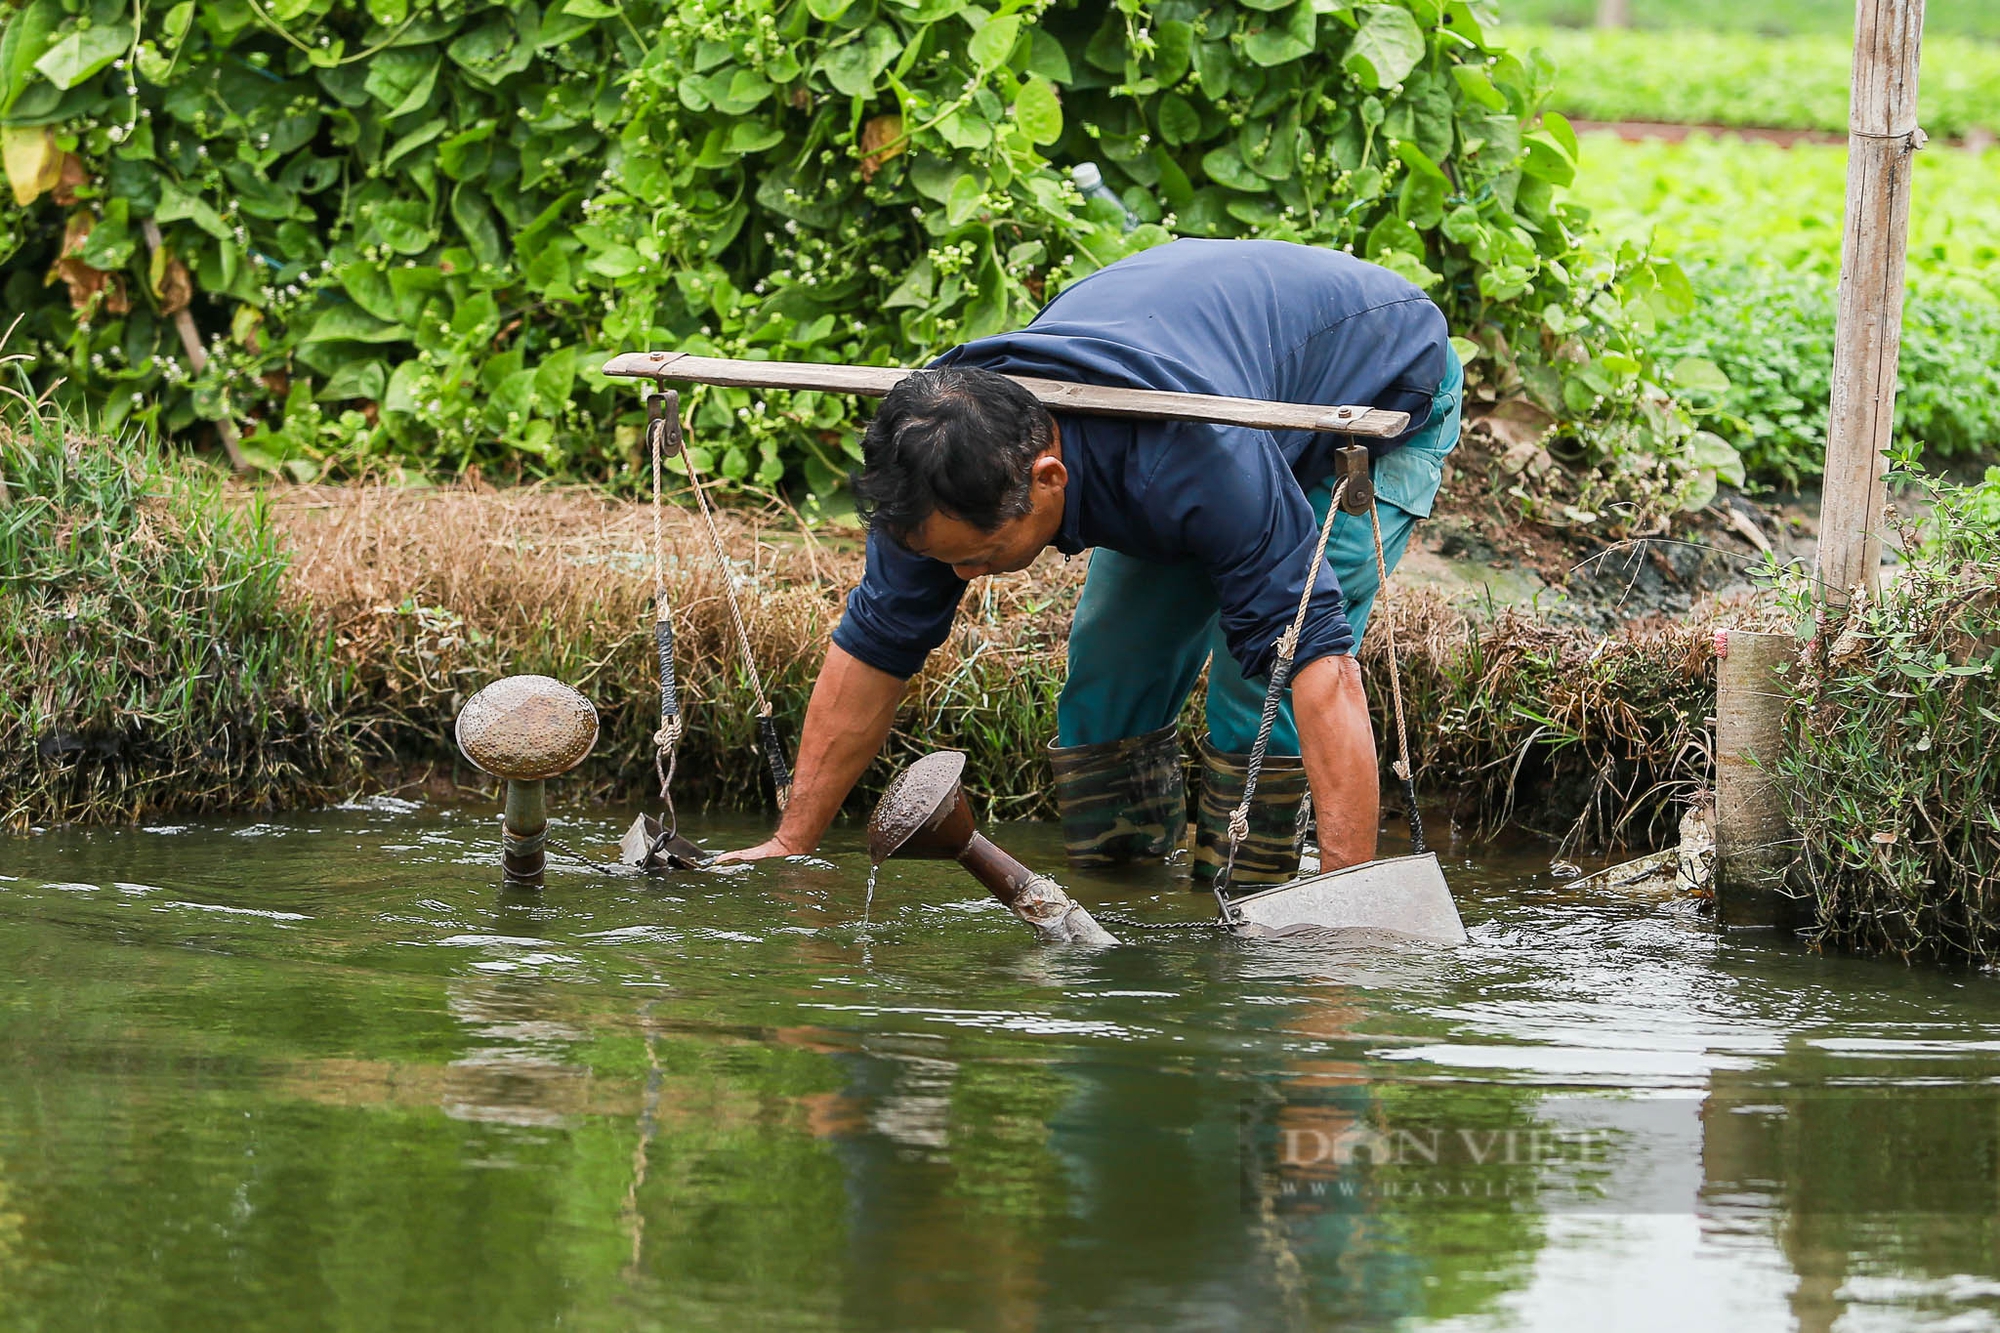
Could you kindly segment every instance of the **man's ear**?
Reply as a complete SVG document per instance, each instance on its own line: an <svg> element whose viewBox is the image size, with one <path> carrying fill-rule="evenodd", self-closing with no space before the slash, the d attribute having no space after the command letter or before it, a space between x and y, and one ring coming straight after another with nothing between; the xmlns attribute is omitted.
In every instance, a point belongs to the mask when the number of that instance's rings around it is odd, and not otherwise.
<svg viewBox="0 0 2000 1333"><path fill-rule="evenodd" d="M1062 460L1054 454L1045 452L1039 456L1031 466L1031 486L1035 489L1062 489L1067 483L1067 469Z"/></svg>

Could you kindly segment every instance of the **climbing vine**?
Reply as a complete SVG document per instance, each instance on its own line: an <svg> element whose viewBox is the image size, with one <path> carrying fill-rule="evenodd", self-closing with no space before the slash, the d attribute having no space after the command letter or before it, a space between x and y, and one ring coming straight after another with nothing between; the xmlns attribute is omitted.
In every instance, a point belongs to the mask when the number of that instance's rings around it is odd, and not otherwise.
<svg viewBox="0 0 2000 1333"><path fill-rule="evenodd" d="M465 0L28 0L0 17L0 126L12 199L0 211L0 284L22 321L11 345L111 427L135 421L181 436L228 417L244 426L250 460L303 477L396 469L617 476L635 460L637 394L593 372L608 351L661 346L712 354L903 364L1021 321L1078 275L1176 235L1275 237L1351 249L1418 281L1444 306L1471 364L1475 404L1519 423L1571 469L1530 498L1575 520L1611 493L1690 503L1738 464L1726 445L1698 431L1674 384L1712 385L1713 366L1658 366L1647 348L1654 321L1687 308L1686 279L1636 248L1601 246L1564 196L1580 151L1567 122L1542 110L1552 72L1499 46L1484 3L1239 0L1057 4L1042 0L559 0L498 5ZM707 464L737 482L831 492L852 462L857 404L841 397L715 389L694 394L695 436ZM1067 169L1096 163L1107 185L1085 196ZM199 369L180 333L188 318L203 351Z"/></svg>

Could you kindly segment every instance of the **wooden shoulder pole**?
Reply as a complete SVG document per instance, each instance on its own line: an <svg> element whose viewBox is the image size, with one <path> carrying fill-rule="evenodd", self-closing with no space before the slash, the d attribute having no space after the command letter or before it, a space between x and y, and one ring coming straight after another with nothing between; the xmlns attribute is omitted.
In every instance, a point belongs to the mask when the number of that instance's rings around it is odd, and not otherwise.
<svg viewBox="0 0 2000 1333"><path fill-rule="evenodd" d="M1918 81L1924 0L1858 0L1853 61L1846 207L1818 563L1823 592L1830 603L1845 604L1854 588L1876 590L1882 549L1881 519L1886 497L1883 480L1893 424L1903 307L1912 158L1926 138L1917 124Z"/></svg>

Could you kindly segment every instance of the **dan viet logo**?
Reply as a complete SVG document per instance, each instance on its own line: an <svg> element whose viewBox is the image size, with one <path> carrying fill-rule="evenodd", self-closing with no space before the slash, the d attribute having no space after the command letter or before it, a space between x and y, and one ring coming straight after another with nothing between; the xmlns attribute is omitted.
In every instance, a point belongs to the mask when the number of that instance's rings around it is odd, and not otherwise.
<svg viewBox="0 0 2000 1333"><path fill-rule="evenodd" d="M1610 1136L1602 1129L1554 1130L1545 1128L1513 1129L1386 1129L1355 1123L1335 1133L1312 1127L1280 1127L1277 1165L1284 1170L1328 1165L1442 1165L1453 1162L1473 1166L1524 1166L1605 1162Z"/></svg>
<svg viewBox="0 0 2000 1333"><path fill-rule="evenodd" d="M1334 1093L1324 1101L1246 1104L1242 1125L1244 1203L1247 1207L1305 1211L1371 1209L1387 1206L1460 1202L1473 1206L1504 1206L1516 1199L1548 1200L1551 1193L1583 1197L1602 1194L1599 1186L1619 1147L1619 1134L1604 1126L1552 1124L1528 1114L1515 1123L1404 1123L1358 1094Z"/></svg>

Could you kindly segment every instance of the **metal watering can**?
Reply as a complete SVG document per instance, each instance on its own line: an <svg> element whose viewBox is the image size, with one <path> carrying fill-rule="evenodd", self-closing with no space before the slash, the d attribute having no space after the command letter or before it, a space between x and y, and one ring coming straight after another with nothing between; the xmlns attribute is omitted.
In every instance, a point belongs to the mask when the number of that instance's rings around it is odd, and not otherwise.
<svg viewBox="0 0 2000 1333"><path fill-rule="evenodd" d="M1044 941L1106 946L1119 943L1053 880L1036 874L978 832L961 784L965 754L942 750L918 760L897 777L883 795L869 821L869 854L875 865L893 857L956 860Z"/></svg>

